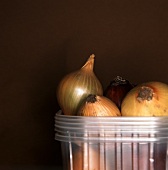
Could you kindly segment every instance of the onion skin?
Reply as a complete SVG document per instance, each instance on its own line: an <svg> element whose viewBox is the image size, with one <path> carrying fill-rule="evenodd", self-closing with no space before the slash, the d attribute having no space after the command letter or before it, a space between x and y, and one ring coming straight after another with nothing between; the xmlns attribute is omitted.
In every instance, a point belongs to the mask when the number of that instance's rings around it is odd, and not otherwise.
<svg viewBox="0 0 168 170"><path fill-rule="evenodd" d="M116 104L119 109L121 109L121 105L122 101L126 95L134 86L135 85L131 84L128 80L121 78L123 77L117 76L116 78L112 80L105 90L104 92L104 96L105 96L111 100Z"/></svg>
<svg viewBox="0 0 168 170"><path fill-rule="evenodd" d="M164 83L160 82L158 82L152 81L154 82L149 82L141 84L135 87L131 90L128 93L124 99L121 106L121 112L122 116L168 116L168 85Z"/></svg>
<svg viewBox="0 0 168 170"><path fill-rule="evenodd" d="M81 104L86 97L91 93L101 95L103 94L103 90L102 86L100 82L96 76L93 71L94 61L94 55L91 55L87 61L82 68L67 75L61 80L58 86L56 94L58 103L60 107L65 115L76 115L76 113Z"/></svg>
<svg viewBox="0 0 168 170"><path fill-rule="evenodd" d="M121 116L121 114L118 108L115 104L114 102L113 102L109 99L104 96L101 96L90 94L86 99L85 101L79 110L77 115L80 116Z"/></svg>

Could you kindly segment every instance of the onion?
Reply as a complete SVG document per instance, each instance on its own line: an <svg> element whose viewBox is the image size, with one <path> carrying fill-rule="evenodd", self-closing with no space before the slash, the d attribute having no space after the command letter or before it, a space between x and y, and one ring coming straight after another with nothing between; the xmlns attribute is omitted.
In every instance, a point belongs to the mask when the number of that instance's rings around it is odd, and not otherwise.
<svg viewBox="0 0 168 170"><path fill-rule="evenodd" d="M82 116L106 116L121 116L120 112L117 106L109 99L104 96L102 96L90 94L85 100L78 111L77 115ZM104 167L107 169L111 169L111 167L109 165L109 160L111 163L111 158L108 159L110 152L113 152L110 147L108 151L104 151L104 144L99 144L101 145L95 144L91 144L91 143L87 141L88 142L84 143L83 152L83 156L89 163L88 166L90 166L86 169L95 170L101 169L102 166L100 166L104 164L106 165L102 167ZM105 134L103 128L104 125L103 124L101 128L101 124L100 123L100 128L96 129L101 132L97 135L105 137ZM94 136L95 135L90 133L88 137L88 133L87 130L85 134L88 138L89 137ZM83 162L84 165L88 163ZM107 159L105 163L104 160L104 159ZM85 132L85 127L83 127L83 128ZM106 146L106 150L107 148L109 146ZM80 160L76 161L79 162L80 162ZM85 158L85 154L87 157ZM108 155L107 157L105 156Z"/></svg>
<svg viewBox="0 0 168 170"><path fill-rule="evenodd" d="M67 75L61 80L58 86L56 96L57 94L57 100L60 107L65 115L76 115L76 113L80 105L83 101L90 93L95 94L101 95L103 94L103 90L102 86L100 82L97 78L93 71L94 64L94 60L95 56L96 55L92 54L82 68Z"/></svg>
<svg viewBox="0 0 168 170"><path fill-rule="evenodd" d="M86 98L85 102L84 102L79 110L77 115L82 116L119 116L121 115L119 110L117 106L109 99L104 96L100 96L91 94Z"/></svg>
<svg viewBox="0 0 168 170"><path fill-rule="evenodd" d="M130 90L124 99L121 106L121 112L122 116L168 116L168 85L164 83L160 82L149 82L138 85L131 90Z"/></svg>
<svg viewBox="0 0 168 170"><path fill-rule="evenodd" d="M119 109L121 109L121 105L122 101L126 95L134 86L135 85L131 84L128 80L121 78L123 77L117 76L116 78L112 80L105 90L104 92L104 96L105 96L110 99L116 104Z"/></svg>

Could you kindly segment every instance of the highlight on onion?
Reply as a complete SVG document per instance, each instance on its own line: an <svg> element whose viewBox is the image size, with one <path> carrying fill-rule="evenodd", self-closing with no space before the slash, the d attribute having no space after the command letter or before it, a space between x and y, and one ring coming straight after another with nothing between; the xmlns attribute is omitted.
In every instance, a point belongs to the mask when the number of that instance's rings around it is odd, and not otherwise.
<svg viewBox="0 0 168 170"><path fill-rule="evenodd" d="M81 106L77 114L79 116L121 116L121 114L118 108L115 104L114 102L113 102L109 99L104 96L94 95L95 94L90 94L85 100L83 104Z"/></svg>
<svg viewBox="0 0 168 170"><path fill-rule="evenodd" d="M134 86L134 85L129 82L129 81L125 79L120 76L116 76L118 77L114 78L106 88L104 92L104 96L105 96L111 100L116 104L119 109L121 109L121 105L122 101L126 95Z"/></svg>
<svg viewBox="0 0 168 170"><path fill-rule="evenodd" d="M103 94L103 90L102 86L100 82L93 71L94 64L94 60L95 56L93 53L88 59L82 68L71 73L65 76L60 82L58 86L56 94L58 103L62 111L65 115L76 115L76 113L80 105L87 96L92 93L92 94L101 95Z"/></svg>
<svg viewBox="0 0 168 170"><path fill-rule="evenodd" d="M121 112L122 116L168 116L168 85L164 83L155 81L151 82L143 83L135 87L131 90L128 93L124 99L121 106Z"/></svg>

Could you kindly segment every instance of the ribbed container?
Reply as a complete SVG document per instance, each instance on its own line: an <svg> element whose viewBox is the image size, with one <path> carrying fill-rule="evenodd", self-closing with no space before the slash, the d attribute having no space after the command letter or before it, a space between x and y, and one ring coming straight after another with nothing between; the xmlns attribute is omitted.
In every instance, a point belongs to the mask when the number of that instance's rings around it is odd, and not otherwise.
<svg viewBox="0 0 168 170"><path fill-rule="evenodd" d="M55 140L61 141L62 151L64 170L168 170L168 125L168 117L95 117L73 116L64 116L60 110L55 116Z"/></svg>

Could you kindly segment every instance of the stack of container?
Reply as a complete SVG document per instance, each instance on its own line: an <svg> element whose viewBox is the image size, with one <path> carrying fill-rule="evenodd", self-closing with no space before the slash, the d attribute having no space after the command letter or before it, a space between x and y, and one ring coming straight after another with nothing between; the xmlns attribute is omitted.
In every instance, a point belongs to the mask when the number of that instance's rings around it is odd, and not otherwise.
<svg viewBox="0 0 168 170"><path fill-rule="evenodd" d="M96 117L74 116L69 116L63 115L61 111L55 114L55 139L61 142L64 170L168 170L168 160L167 156L168 152L167 146L168 140L168 117Z"/></svg>

